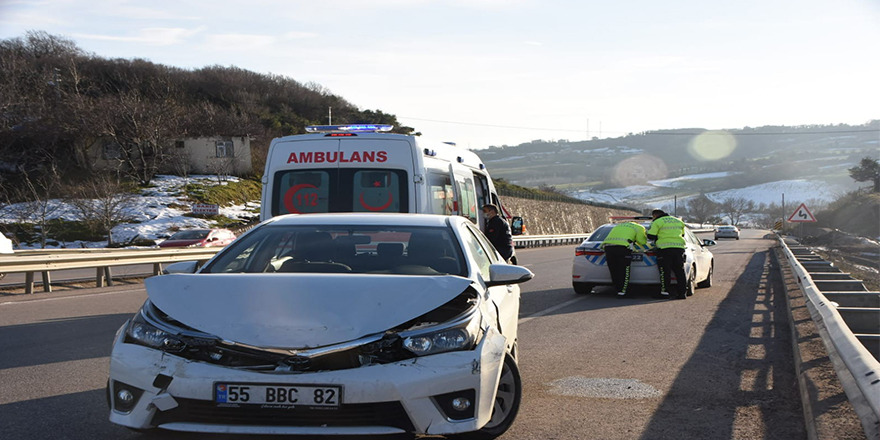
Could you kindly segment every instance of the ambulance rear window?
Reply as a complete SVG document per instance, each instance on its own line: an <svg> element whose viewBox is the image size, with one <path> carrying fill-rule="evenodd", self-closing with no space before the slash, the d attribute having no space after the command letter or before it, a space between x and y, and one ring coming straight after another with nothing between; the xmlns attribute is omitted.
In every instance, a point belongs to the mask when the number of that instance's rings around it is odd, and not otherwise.
<svg viewBox="0 0 880 440"><path fill-rule="evenodd" d="M273 216L294 213L298 214L336 212L408 212L408 175L405 170L385 169L360 169L331 168L327 169L287 170L278 171L275 176L271 211Z"/></svg>

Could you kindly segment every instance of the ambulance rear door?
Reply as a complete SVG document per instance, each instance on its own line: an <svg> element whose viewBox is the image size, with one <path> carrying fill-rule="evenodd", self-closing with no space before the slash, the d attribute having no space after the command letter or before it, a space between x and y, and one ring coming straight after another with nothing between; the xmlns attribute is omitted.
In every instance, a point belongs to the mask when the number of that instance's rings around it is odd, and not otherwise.
<svg viewBox="0 0 880 440"><path fill-rule="evenodd" d="M416 165L412 146L407 139L384 139L376 137L350 137L340 139L339 155L339 190L341 195L339 209L345 212L414 212L418 204L418 195L414 188L414 169Z"/></svg>
<svg viewBox="0 0 880 440"><path fill-rule="evenodd" d="M298 214L331 212L331 202L335 200L338 175L339 140L335 138L308 139L283 141L275 144L267 163L269 197L263 199L263 216L268 211L274 216L293 213Z"/></svg>

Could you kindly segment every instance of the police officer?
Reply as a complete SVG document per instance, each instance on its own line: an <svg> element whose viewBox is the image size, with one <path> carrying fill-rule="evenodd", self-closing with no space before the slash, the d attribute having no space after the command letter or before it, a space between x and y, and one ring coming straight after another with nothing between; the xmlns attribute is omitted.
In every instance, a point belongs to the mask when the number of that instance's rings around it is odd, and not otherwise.
<svg viewBox="0 0 880 440"><path fill-rule="evenodd" d="M640 245L646 245L647 241L645 228L640 224L633 222L625 222L614 226L600 246L604 249L608 267L611 273L612 282L617 290L618 297L623 297L626 295L630 277L630 267L632 259L632 255L631 244L636 243Z"/></svg>
<svg viewBox="0 0 880 440"><path fill-rule="evenodd" d="M675 275L677 282L677 299L686 299L687 287L687 281L684 268L685 260L685 249L686 243L684 237L685 224L680 220L669 215L660 209L655 209L652 213L653 220L647 233L648 239L654 240L657 248L658 263L661 277L661 296L668 298L670 297L669 289L671 285L671 274Z"/></svg>
<svg viewBox="0 0 880 440"><path fill-rule="evenodd" d="M513 246L511 230L507 222L498 215L498 207L493 204L487 204L482 207L482 211L486 220L484 233L505 261L509 261L513 253Z"/></svg>

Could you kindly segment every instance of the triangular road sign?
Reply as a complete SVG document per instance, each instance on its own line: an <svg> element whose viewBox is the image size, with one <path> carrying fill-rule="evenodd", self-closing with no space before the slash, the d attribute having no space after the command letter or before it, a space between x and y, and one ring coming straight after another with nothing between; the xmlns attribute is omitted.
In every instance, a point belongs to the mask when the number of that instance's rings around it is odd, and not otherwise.
<svg viewBox="0 0 880 440"><path fill-rule="evenodd" d="M813 216L806 206L802 203L794 212L788 219L789 222L817 222L816 218Z"/></svg>

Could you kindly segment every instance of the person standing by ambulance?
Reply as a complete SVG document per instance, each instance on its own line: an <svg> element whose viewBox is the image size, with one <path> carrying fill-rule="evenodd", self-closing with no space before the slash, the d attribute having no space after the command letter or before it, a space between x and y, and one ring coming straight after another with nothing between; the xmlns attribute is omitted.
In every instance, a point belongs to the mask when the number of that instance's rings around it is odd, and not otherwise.
<svg viewBox="0 0 880 440"><path fill-rule="evenodd" d="M600 246L604 249L608 267L611 273L612 282L617 290L618 297L625 297L629 283L632 258L631 244L647 245L646 229L640 224L633 222L625 222L614 226Z"/></svg>
<svg viewBox="0 0 880 440"><path fill-rule="evenodd" d="M657 248L658 264L660 270L661 286L661 296L670 298L669 290L671 286L671 274L675 275L677 283L677 294L676 299L686 299L687 287L687 281L684 268L686 243L684 237L685 224L677 218L671 216L659 209L654 209L652 213L653 220L647 233L648 239L654 240Z"/></svg>
<svg viewBox="0 0 880 440"><path fill-rule="evenodd" d="M498 207L493 204L487 204L482 207L482 211L486 220L484 233L489 240L506 262L509 262L513 254L513 246L512 235L510 227L506 221L498 215Z"/></svg>

